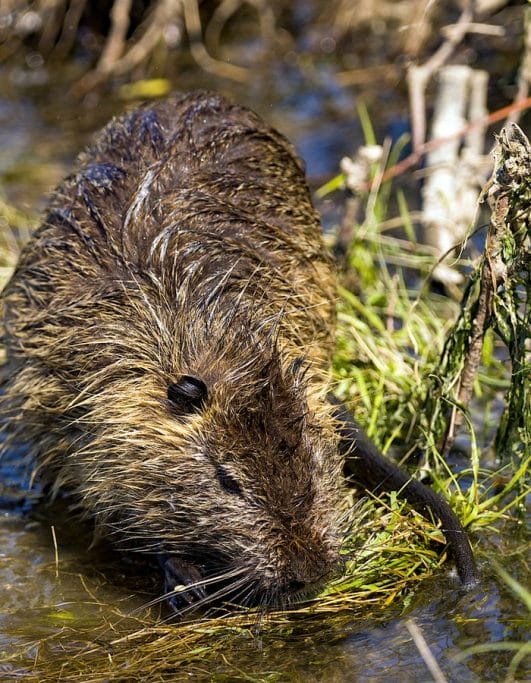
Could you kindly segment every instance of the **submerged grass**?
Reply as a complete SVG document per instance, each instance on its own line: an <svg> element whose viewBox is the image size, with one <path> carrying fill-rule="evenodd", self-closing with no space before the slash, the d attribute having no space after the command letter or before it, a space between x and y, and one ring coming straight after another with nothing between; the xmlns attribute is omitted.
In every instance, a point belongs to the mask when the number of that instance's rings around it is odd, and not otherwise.
<svg viewBox="0 0 531 683"><path fill-rule="evenodd" d="M256 657L258 642L280 647L284 639L316 637L325 641L341 633L343 626L354 618L378 615L386 608L403 609L419 581L441 569L446 559L444 536L440 530L393 495L360 499L350 490L343 504L352 530L344 542L345 576L327 586L317 598L299 604L288 610L264 614L250 610L179 623L156 623L149 609L134 617L102 604L101 623L84 626L69 618L59 625L56 632L40 642L31 642L17 652L0 654L0 670L29 681L111 681L178 680L193 675L195 680L278 680L286 676ZM372 213L357 229L349 250L347 275L356 272L357 292L339 289L337 345L334 367L335 391L352 409L370 437L385 452L399 454L403 463L413 462L430 475L434 487L445 495L465 527L473 531L483 528L499 528L501 522L512 516L530 490L525 484L529 463L529 443L522 443L519 460L486 469L484 454L494 435L484 435L488 413L473 416L462 406L468 453L456 474L440 454L438 430L426 407L441 380L440 367L451 331L459 331L459 304L431 293L425 283L436 258L430 250L386 232L400 223L411 233L413 221L402 196L399 200L400 218L389 221L378 198L371 200ZM474 388L484 403L499 401L500 388L514 387L515 379L492 332L487 332ZM0 200L1 234L20 235L18 220L28 221ZM16 238L9 237L0 242L2 275L7 275L16 258ZM381 194L387 204L389 187ZM523 652L518 650L515 661L519 662ZM522 298L521 287L514 294Z"/></svg>
<svg viewBox="0 0 531 683"><path fill-rule="evenodd" d="M504 683L511 683L518 680L520 666L531 657L531 642L512 641L504 639L498 642L489 642L471 646L456 656L456 661L463 661L475 655L497 652L509 652L513 654L506 671ZM494 562L494 569L500 578L520 601L527 612L527 631L531 622L531 591L512 577L498 564Z"/></svg>
<svg viewBox="0 0 531 683"><path fill-rule="evenodd" d="M175 623L156 622L148 609L139 612L136 617L103 603L100 622L78 620L66 607L56 620L56 632L39 642L31 642L17 652L0 655L0 666L9 664L13 680L18 673L27 681L114 681L177 680L193 675L194 680L211 680L213 667L219 680L267 680L263 659L257 656L257 648L275 654L286 640L303 642L309 638L321 642L341 637L342 630L356 617L367 618L375 611L381 613L383 608L397 605L414 584L442 565L445 559L443 535L419 515L412 514L394 496L384 502L373 499L356 500L353 496L347 503L359 532L347 539L344 550L353 558L347 561L345 577L330 586L317 598L294 606L291 610L266 613L234 607L230 614ZM87 588L87 602L98 602L97 593ZM286 680L284 668L277 679ZM245 664L245 674L237 671ZM60 564L59 572L69 570Z"/></svg>

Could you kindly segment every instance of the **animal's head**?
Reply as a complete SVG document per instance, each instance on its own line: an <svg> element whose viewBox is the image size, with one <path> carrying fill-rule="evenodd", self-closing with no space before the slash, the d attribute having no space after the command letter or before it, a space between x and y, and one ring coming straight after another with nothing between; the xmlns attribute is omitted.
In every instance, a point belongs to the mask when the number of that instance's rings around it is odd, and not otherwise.
<svg viewBox="0 0 531 683"><path fill-rule="evenodd" d="M202 375L181 375L168 388L169 409L190 430L181 444L182 456L175 468L176 480L187 489L173 495L175 509L182 515L185 528L184 560L202 565L208 578L228 574L212 589L225 591L232 583L231 598L245 602L275 602L310 589L331 574L338 564L338 534L337 521L340 485L340 462L335 434L322 396L312 396L310 387L305 379L303 359L296 359L283 365L278 354L255 357L252 365L224 375L223 366ZM169 542L165 550L172 555L172 548Z"/></svg>
<svg viewBox="0 0 531 683"><path fill-rule="evenodd" d="M236 326L218 347L194 336L194 350L179 347L179 369L171 377L143 375L104 386L114 394L105 403L98 399L94 443L88 444L83 496L86 501L98 495L99 522L129 547L163 556L167 590L198 582L181 600L177 595L173 602L180 608L195 590L216 600L224 596L242 604L276 604L322 584L337 569L339 542L338 520L342 478L334 424L324 393L326 383L311 376L312 369L303 358L291 357L276 346L264 349L250 330ZM99 446L107 451L95 454Z"/></svg>

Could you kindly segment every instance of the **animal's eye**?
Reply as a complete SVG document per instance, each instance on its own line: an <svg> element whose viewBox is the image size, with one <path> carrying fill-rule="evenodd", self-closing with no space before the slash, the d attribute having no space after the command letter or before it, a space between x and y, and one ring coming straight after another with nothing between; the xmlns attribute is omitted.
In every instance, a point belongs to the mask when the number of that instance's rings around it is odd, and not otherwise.
<svg viewBox="0 0 531 683"><path fill-rule="evenodd" d="M227 472L222 466L218 466L216 471L219 482L222 488L228 493L239 495L241 496L242 492L241 488L239 484L234 477Z"/></svg>
<svg viewBox="0 0 531 683"><path fill-rule="evenodd" d="M170 402L180 410L187 413L193 412L197 412L202 408L208 397L208 390L206 385L200 378L189 375L182 375L173 383L168 386L167 392L167 396Z"/></svg>

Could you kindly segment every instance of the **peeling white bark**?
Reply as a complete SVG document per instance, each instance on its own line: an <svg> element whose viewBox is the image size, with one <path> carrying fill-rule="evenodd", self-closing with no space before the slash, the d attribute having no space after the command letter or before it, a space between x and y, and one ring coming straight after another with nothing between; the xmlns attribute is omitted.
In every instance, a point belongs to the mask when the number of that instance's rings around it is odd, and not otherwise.
<svg viewBox="0 0 531 683"><path fill-rule="evenodd" d="M423 242L433 247L442 256L463 240L474 221L482 180L480 172L483 160L484 128L473 129L467 136L462 149L459 133L467 124L480 119L486 114L486 101L487 74L461 65L443 67L439 74L439 88L436 102L431 134L432 140L445 140L427 155L428 176L422 191L423 207ZM461 276L446 263L440 263L433 272L434 279L450 284L461 282Z"/></svg>

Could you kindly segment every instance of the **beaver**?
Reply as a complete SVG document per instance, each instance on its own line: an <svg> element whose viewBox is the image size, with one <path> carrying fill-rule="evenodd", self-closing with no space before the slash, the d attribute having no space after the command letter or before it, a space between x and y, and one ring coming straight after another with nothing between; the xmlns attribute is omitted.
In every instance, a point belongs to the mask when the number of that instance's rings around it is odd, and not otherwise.
<svg viewBox="0 0 531 683"><path fill-rule="evenodd" d="M79 157L74 170L53 193L44 221L25 248L1 299L6 360L2 375L1 410L9 443L24 444L35 464L35 475L50 483L52 494L66 490L81 513L94 521L97 531L119 548L153 555L159 560L174 611L225 599L245 605L279 605L314 589L340 570L340 507L344 485L344 458L353 451L361 484L378 458L356 425L329 399L331 354L333 350L336 282L333 262L324 245L300 160L290 142L249 110L210 92L195 92L144 105L111 121ZM379 485L390 489L399 470L392 463ZM410 500L422 508L427 502L416 491Z"/></svg>

